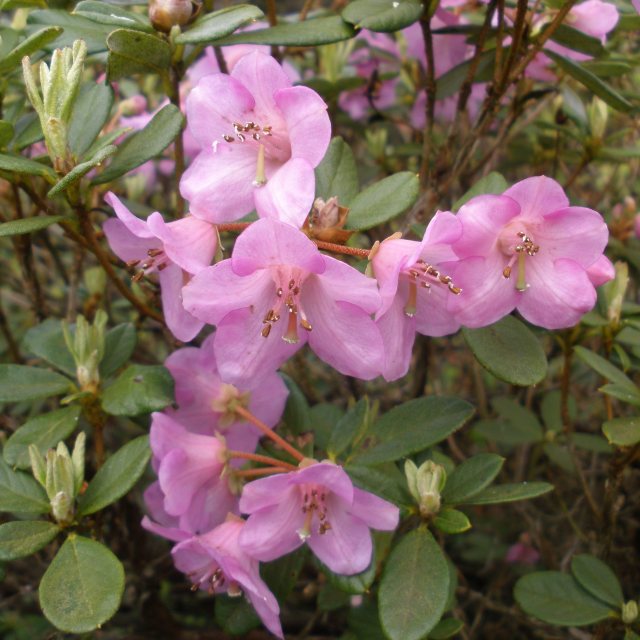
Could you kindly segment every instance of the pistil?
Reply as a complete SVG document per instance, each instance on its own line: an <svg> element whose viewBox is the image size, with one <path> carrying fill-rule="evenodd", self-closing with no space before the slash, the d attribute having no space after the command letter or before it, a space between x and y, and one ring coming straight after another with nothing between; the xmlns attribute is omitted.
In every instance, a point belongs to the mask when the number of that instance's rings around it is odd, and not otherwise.
<svg viewBox="0 0 640 640"><path fill-rule="evenodd" d="M265 148L263 144L260 144L258 150L257 164L256 171L256 176L253 182L253 187L261 187L265 185L267 181L265 170Z"/></svg>

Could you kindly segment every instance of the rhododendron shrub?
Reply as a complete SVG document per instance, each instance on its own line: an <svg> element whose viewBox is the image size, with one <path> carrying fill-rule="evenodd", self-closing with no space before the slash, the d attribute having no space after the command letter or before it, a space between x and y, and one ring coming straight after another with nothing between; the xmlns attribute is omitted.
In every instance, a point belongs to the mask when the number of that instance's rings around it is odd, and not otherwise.
<svg viewBox="0 0 640 640"><path fill-rule="evenodd" d="M640 354L638 197L639 19L637 2L604 0L555 2L365 0L256 6L152 0L147 4L84 0L66 5L5 1L0 26L0 260L0 396L2 436L0 467L0 546L3 638L89 637L116 638L248 637L373 639L566 637L640 638L637 526L640 443L637 376Z"/></svg>

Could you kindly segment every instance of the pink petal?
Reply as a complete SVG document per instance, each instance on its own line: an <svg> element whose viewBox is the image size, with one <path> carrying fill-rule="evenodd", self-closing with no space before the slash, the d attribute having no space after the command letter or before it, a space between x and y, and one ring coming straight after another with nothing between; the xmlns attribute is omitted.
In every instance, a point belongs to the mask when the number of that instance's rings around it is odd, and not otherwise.
<svg viewBox="0 0 640 640"><path fill-rule="evenodd" d="M363 521L348 512L343 501L331 494L327 500L327 520L331 528L323 534L314 531L308 541L308 545L318 558L333 572L344 575L352 575L365 570L371 562L373 548L370 530Z"/></svg>
<svg viewBox="0 0 640 640"><path fill-rule="evenodd" d="M307 161L300 158L292 158L281 167L268 182L265 186L254 191L254 198L257 212L260 217L272 218L289 224L297 228L301 228L313 204L315 193L315 177L313 169Z"/></svg>
<svg viewBox="0 0 640 640"><path fill-rule="evenodd" d="M284 116L290 140L292 157L305 159L312 167L316 167L324 156L331 138L331 124L327 111L327 105L317 93L308 87L296 86L278 91L275 95L275 101Z"/></svg>
<svg viewBox="0 0 640 640"><path fill-rule="evenodd" d="M437 211L429 223L426 230L421 245L420 256L431 247L430 261L435 262L454 259L455 255L448 245L450 245L460 239L463 229L459 218L450 212L441 211ZM442 249L443 255L434 256L435 245L443 245ZM449 248L449 252L444 251Z"/></svg>
<svg viewBox="0 0 640 640"><path fill-rule="evenodd" d="M215 223L227 222L239 219L252 211L254 207L254 189L253 182L256 175L257 152L255 147L240 144L234 145L227 144L218 146L215 152L211 149L204 149L195 159L185 172L180 182L180 193L190 204L190 213L199 218Z"/></svg>
<svg viewBox="0 0 640 640"><path fill-rule="evenodd" d="M371 493L354 487L354 497L353 504L349 510L351 514L359 518L369 527L377 530L390 531L394 530L398 526L399 516L399 510L396 506Z"/></svg>
<svg viewBox="0 0 640 640"><path fill-rule="evenodd" d="M548 261L528 262L526 271L529 288L521 294L517 306L518 311L531 323L548 329L557 329L571 327L579 322L583 314L591 310L596 303L596 293L586 271L583 267L571 260L559 259L552 263Z"/></svg>
<svg viewBox="0 0 640 640"><path fill-rule="evenodd" d="M140 238L153 238L154 234L149 230L145 222L137 217L126 208L113 192L108 192L104 197L105 202L111 206L115 211L117 216L131 233Z"/></svg>
<svg viewBox="0 0 640 640"><path fill-rule="evenodd" d="M417 295L416 331L423 335L435 337L450 335L458 331L460 324L459 320L451 311L449 307L449 299L456 296L445 286L434 283L430 289L419 288ZM456 268L446 263L441 266L443 274Z"/></svg>
<svg viewBox="0 0 640 640"><path fill-rule="evenodd" d="M282 499L281 497L283 493L290 492L290 484L291 478L299 472L292 472L284 474L276 474L247 483L243 488L240 500L240 509L242 513L251 514L260 509L278 504ZM291 494L292 499L296 499L296 493Z"/></svg>
<svg viewBox="0 0 640 640"><path fill-rule="evenodd" d="M592 283L595 287L599 286L615 278L616 273L614 265L611 262L606 256L602 255L592 265L587 268L587 274Z"/></svg>
<svg viewBox="0 0 640 640"><path fill-rule="evenodd" d="M142 527L148 531L172 541L176 542L180 542L189 538L193 534L176 527L166 527L155 522L146 516L144 516L141 522Z"/></svg>
<svg viewBox="0 0 640 640"><path fill-rule="evenodd" d="M572 8L567 17L566 21L568 25L593 37L599 38L604 43L606 40L606 34L614 29L617 24L619 19L619 15L617 7L611 3L598 0L587 0Z"/></svg>
<svg viewBox="0 0 640 640"><path fill-rule="evenodd" d="M112 252L125 262L148 259L148 250L158 249L162 244L156 237L142 238L133 234L121 220L110 218L104 222L103 227L104 232Z"/></svg>
<svg viewBox="0 0 640 640"><path fill-rule="evenodd" d="M186 101L187 123L190 132L198 142L203 149L210 148L213 142L217 140L221 144L225 144L223 136L228 135L235 136L233 122L246 122L245 114L253 110L255 103L254 98L244 85L236 79L226 74L217 73L203 77L189 94Z"/></svg>
<svg viewBox="0 0 640 640"><path fill-rule="evenodd" d="M385 358L382 374L387 381L394 381L404 376L408 372L411 360L412 350L415 339L415 318L408 317L404 312L406 296L398 294L387 310L376 322L383 341Z"/></svg>
<svg viewBox="0 0 640 640"><path fill-rule="evenodd" d="M216 228L210 223L192 216L188 216L170 223L165 223L161 215L157 212L150 215L147 222L150 230L164 243L164 251L173 262L189 273L195 274L210 264L216 251L218 238Z"/></svg>
<svg viewBox="0 0 640 640"><path fill-rule="evenodd" d="M242 276L250 274L259 269L263 269L267 267L294 266L309 272L319 274L325 270L325 261L315 245L305 234L288 224L273 219L265 218L253 223L237 238L232 255L233 272Z"/></svg>
<svg viewBox="0 0 640 640"><path fill-rule="evenodd" d="M324 487L351 506L353 499L353 485L351 480L348 475L341 466L328 462L320 462L301 469L294 473L289 474L289 483L299 485L312 484Z"/></svg>
<svg viewBox="0 0 640 640"><path fill-rule="evenodd" d="M228 259L206 268L195 275L183 290L183 297L185 308L196 317L209 324L217 325L230 313L235 310L248 308L260 303L261 307L266 305L265 314L272 299L275 299L275 286L269 270L259 270L247 276L240 276L235 273L232 266L232 261Z"/></svg>
<svg viewBox="0 0 640 640"><path fill-rule="evenodd" d="M520 216L532 221L538 221L540 217L569 206L569 201L561 185L554 180L545 176L536 176L518 182L504 192L503 196L508 196L517 202L521 209Z"/></svg>
<svg viewBox="0 0 640 640"><path fill-rule="evenodd" d="M193 339L203 327L204 323L192 315L183 307L182 296L183 287L188 281L188 276L181 268L173 264L169 264L159 275L162 297L163 312L167 326L178 340L187 342Z"/></svg>

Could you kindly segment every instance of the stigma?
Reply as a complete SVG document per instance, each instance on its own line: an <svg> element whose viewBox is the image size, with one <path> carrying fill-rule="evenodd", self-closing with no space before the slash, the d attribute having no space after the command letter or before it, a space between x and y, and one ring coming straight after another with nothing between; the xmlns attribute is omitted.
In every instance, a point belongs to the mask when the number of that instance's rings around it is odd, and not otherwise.
<svg viewBox="0 0 640 640"><path fill-rule="evenodd" d="M289 344L297 344L300 340L298 332L299 327L308 332L312 331L312 325L308 320L300 304L301 283L299 279L294 276L289 279L285 286L278 286L276 289L276 300L274 306L268 310L263 320L263 327L261 331L261 335L266 338L270 335L273 325L279 321L282 314L286 314L286 329L281 338Z"/></svg>

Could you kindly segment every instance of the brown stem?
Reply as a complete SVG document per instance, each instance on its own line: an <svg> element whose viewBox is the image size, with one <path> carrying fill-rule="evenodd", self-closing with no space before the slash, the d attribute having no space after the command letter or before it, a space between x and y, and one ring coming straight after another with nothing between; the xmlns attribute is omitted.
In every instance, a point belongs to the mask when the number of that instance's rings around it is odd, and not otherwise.
<svg viewBox="0 0 640 640"><path fill-rule="evenodd" d="M18 364L23 362L18 345L12 333L5 313L0 300L0 331L4 337L10 354L13 361Z"/></svg>
<svg viewBox="0 0 640 640"><path fill-rule="evenodd" d="M275 27L278 22L277 17L277 13L276 0L266 0L267 16L270 27ZM277 45L271 45L271 55L279 62L281 61L281 57L280 52Z"/></svg>
<svg viewBox="0 0 640 640"><path fill-rule="evenodd" d="M346 255L357 256L363 258L369 258L370 250L363 249L336 244L318 240L311 238L318 248L335 253L338 253Z"/></svg>
<svg viewBox="0 0 640 640"><path fill-rule="evenodd" d="M215 57L219 67L220 72L225 74L229 73L228 67L222 51L222 48L218 46L213 47Z"/></svg>
<svg viewBox="0 0 640 640"><path fill-rule="evenodd" d="M426 79L425 83L426 97L426 104L425 111L426 121L425 128L423 132L423 140L422 159L420 171L420 179L423 190L427 189L429 185L431 172L431 167L432 133L434 120L437 85L435 75L435 64L433 48L433 40L430 22L431 19L428 13L429 4L425 2L425 9L422 17L420 23L425 43L426 65Z"/></svg>
<svg viewBox="0 0 640 640"><path fill-rule="evenodd" d="M177 187L179 186L181 178L185 169L184 145L183 136L183 128L181 127L174 142L175 177ZM181 108L180 99L180 83L181 75L177 67L173 65L170 71L170 101L179 109ZM185 209L185 202L180 193L179 188L176 188L177 199L176 208L176 217L182 217Z"/></svg>
<svg viewBox="0 0 640 640"><path fill-rule="evenodd" d="M301 461L305 459L305 456L272 430L272 429L249 411L243 407L238 406L234 409L236 413L247 421L251 423L263 432L268 437L290 454L296 460Z"/></svg>
<svg viewBox="0 0 640 640"><path fill-rule="evenodd" d="M231 458L238 458L269 465L272 467L281 467L288 471L295 471L297 467L291 464L271 457L258 454L244 452L232 450L228 450L227 455Z"/></svg>

